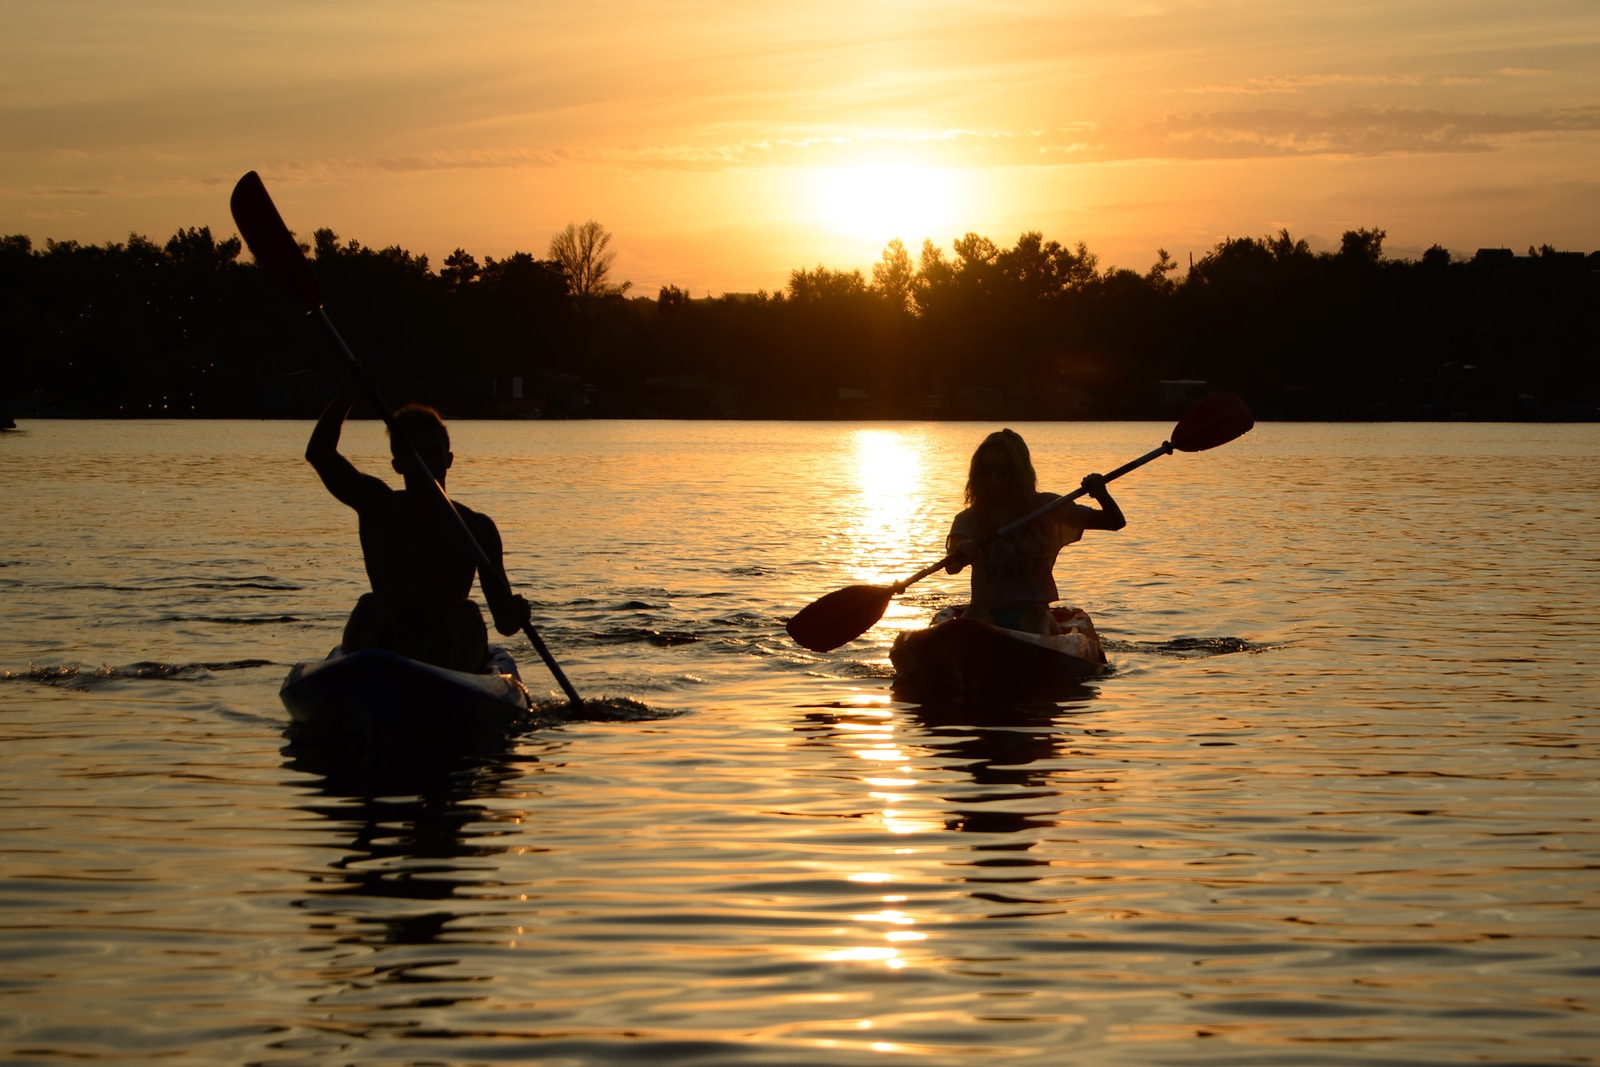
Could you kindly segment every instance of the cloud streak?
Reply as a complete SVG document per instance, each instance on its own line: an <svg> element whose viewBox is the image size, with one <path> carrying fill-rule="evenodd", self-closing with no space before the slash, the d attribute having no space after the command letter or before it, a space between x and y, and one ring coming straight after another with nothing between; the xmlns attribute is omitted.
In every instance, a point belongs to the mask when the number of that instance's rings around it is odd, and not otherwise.
<svg viewBox="0 0 1600 1067"><path fill-rule="evenodd" d="M332 185L370 176L460 172L548 172L569 167L635 172L753 172L790 168L841 168L872 166L951 168L1024 168L1153 161L1188 162L1481 154L1505 151L1530 139L1591 140L1600 130L1600 105L1515 113L1375 106L1303 109L1269 108L1171 112L1151 121L1114 123L1078 122L1028 130L956 130L778 137L699 144L686 142L633 145L488 146L355 156L314 156L271 166L279 180L311 186ZM75 198L110 195L101 187L37 187L9 189L13 195Z"/></svg>
<svg viewBox="0 0 1600 1067"><path fill-rule="evenodd" d="M1600 106L1560 109L1523 114L1373 106L1309 111L1257 110L1171 115L1136 132L1126 144L1141 158L1196 159L1261 159L1286 157L1373 157L1395 155L1494 152L1527 137L1569 137L1600 133Z"/></svg>
<svg viewBox="0 0 1600 1067"><path fill-rule="evenodd" d="M707 171L795 167L842 167L872 165L959 167L1021 167L1156 159L1180 161L1271 159L1287 157L1337 157L1496 152L1529 137L1558 138L1588 137L1600 132L1600 105L1522 113L1475 112L1445 109L1370 106L1311 110L1265 109L1172 113L1152 122L1122 125L1085 123L1022 131L949 130L936 133L777 138L706 145L675 144L547 150L515 149L395 158L380 162L382 169L398 171L485 167L548 167L566 163L634 169Z"/></svg>

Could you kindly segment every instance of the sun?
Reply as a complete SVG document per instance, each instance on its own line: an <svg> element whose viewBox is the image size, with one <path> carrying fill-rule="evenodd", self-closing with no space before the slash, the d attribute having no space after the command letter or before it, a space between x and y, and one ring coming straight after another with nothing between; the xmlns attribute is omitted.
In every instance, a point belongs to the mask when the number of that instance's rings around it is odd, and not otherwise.
<svg viewBox="0 0 1600 1067"><path fill-rule="evenodd" d="M942 238L956 220L963 197L963 184L958 172L948 168L910 165L868 165L819 169L815 183L815 214L819 222L838 232L885 242L897 236L913 247L924 238Z"/></svg>

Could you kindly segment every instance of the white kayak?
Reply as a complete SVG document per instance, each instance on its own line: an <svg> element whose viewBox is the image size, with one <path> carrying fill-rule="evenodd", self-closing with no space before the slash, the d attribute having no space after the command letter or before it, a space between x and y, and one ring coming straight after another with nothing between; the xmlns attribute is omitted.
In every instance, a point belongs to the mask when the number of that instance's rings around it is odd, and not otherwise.
<svg viewBox="0 0 1600 1067"><path fill-rule="evenodd" d="M280 688L280 696L291 717L295 733L358 745L370 749L412 749L477 747L507 737L529 723L532 700L510 655L503 648L491 647L487 673L469 673L450 670L383 650L364 650L346 655L337 649L324 659L299 663L292 668Z"/></svg>

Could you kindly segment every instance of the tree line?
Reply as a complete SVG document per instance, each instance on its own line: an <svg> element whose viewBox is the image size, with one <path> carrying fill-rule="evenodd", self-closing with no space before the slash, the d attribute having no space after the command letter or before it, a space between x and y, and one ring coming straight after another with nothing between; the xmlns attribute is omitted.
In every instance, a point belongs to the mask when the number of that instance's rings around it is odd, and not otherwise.
<svg viewBox="0 0 1600 1067"><path fill-rule="evenodd" d="M944 249L926 241L916 255L895 239L871 270L793 269L783 290L698 299L670 284L650 299L611 281L611 235L593 221L558 232L543 259L521 251L499 260L456 249L438 270L401 247L374 248L319 229L308 244L332 317L395 402L426 400L452 416L1030 419L1166 417L1207 388L1241 392L1262 419L1594 419L1600 398L1600 258L1543 247L1522 256L1492 250L1461 262L1437 245L1415 261L1385 258L1382 229L1349 230L1336 251L1316 253L1288 233L1222 240L1183 272L1164 249L1144 272L1101 267L1092 251L1025 232L1008 248L971 232ZM218 239L206 227L181 229L162 245L138 235L100 246L0 237L0 314L10 355L0 397L14 416L314 416L341 367L322 335L245 255L237 238Z"/></svg>

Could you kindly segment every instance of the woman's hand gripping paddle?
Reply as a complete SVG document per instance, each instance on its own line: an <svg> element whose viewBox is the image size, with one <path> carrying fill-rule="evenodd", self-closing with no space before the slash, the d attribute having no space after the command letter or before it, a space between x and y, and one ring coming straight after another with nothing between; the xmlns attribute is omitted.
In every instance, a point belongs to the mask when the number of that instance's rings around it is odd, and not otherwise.
<svg viewBox="0 0 1600 1067"><path fill-rule="evenodd" d="M916 582L957 562L953 553L893 586L856 585L837 590L808 605L789 620L786 628L791 637L804 648L819 652L831 651L861 635L880 620L892 598ZM1248 432L1253 426L1253 417L1244 402L1234 394L1214 394L1192 407L1176 424L1170 439L1161 446L1103 476L1108 483L1161 456L1175 451L1200 452L1222 445ZM980 547L1024 527L1055 508L1086 494L1080 489L1056 499L978 541L974 547Z"/></svg>
<svg viewBox="0 0 1600 1067"><path fill-rule="evenodd" d="M361 365L323 309L320 287L311 265L286 226L257 173L252 171L238 181L230 201L232 215L257 264L271 274L301 305L307 314L317 317L340 349L357 379L366 387L369 399L392 434L405 441L391 419L391 410L364 376ZM440 502L453 518L465 545L469 546L477 562L480 585L493 606L503 606L513 595L504 571L488 557L414 448L407 448L404 457L423 481L433 486ZM583 701L530 622L523 622L522 629L577 712L583 712Z"/></svg>

